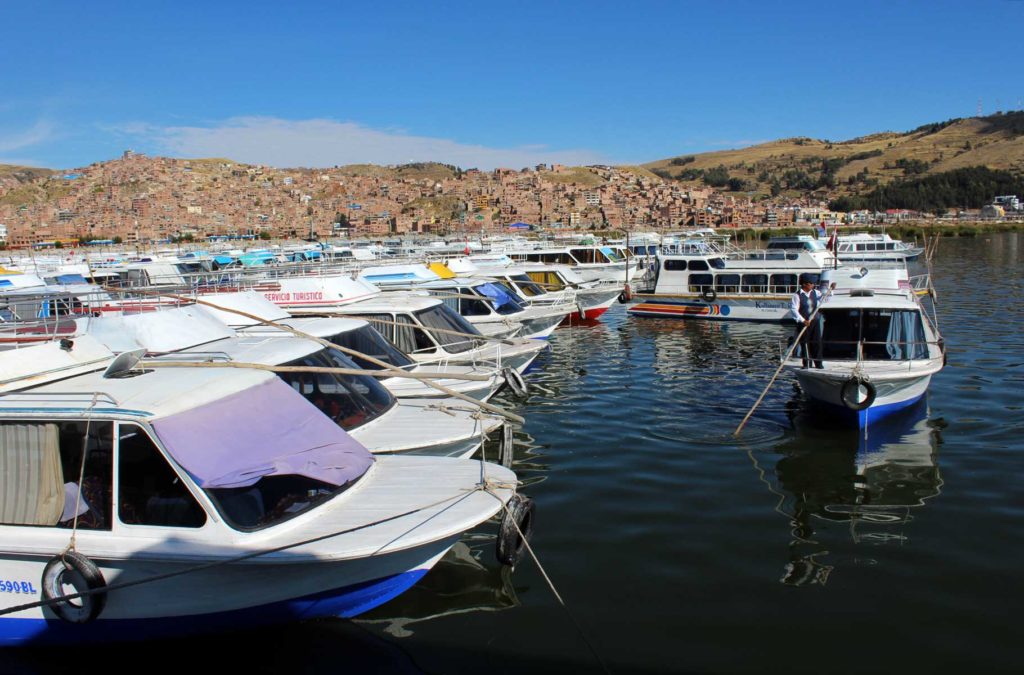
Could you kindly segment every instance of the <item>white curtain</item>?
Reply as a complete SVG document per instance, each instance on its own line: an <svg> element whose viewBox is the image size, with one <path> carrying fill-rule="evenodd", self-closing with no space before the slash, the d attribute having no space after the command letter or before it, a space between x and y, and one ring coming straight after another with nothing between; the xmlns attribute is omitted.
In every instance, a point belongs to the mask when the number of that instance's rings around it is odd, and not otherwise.
<svg viewBox="0 0 1024 675"><path fill-rule="evenodd" d="M54 424L23 424L5 423L0 426L0 523L20 525L56 525L64 509L65 492L59 450L58 427Z"/></svg>

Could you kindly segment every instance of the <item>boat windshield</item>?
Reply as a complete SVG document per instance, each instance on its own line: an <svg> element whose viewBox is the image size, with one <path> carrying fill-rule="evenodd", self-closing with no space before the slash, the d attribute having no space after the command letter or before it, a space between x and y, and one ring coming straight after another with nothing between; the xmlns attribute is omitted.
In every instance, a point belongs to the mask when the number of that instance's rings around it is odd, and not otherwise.
<svg viewBox="0 0 1024 675"><path fill-rule="evenodd" d="M518 289L524 294L529 297L544 295L545 293L544 289L535 283L526 273L522 274L514 275L511 278L515 283Z"/></svg>
<svg viewBox="0 0 1024 675"><path fill-rule="evenodd" d="M503 315L508 315L520 312L525 309L525 301L519 296L506 284L499 282L492 282L478 285L474 290L478 293L490 299L492 305L497 313Z"/></svg>
<svg viewBox="0 0 1024 675"><path fill-rule="evenodd" d="M928 347L919 311L912 310L874 309L837 309L829 310L823 308L824 321L823 338L823 355L825 359L842 360L857 360L859 351L861 360L901 360L924 359L928 357Z"/></svg>
<svg viewBox="0 0 1024 675"><path fill-rule="evenodd" d="M330 342L362 353L394 366L402 368L414 365L414 362L410 359L389 341L370 326L366 325L356 330L344 332L329 338ZM378 369L379 366L366 359L353 355L347 355L360 367L366 369Z"/></svg>
<svg viewBox="0 0 1024 675"><path fill-rule="evenodd" d="M316 372L281 372L280 377L347 432L379 417L395 403L394 397L374 377L344 375ZM354 369L359 367L344 354L334 349L323 349L315 353L285 364L289 366L298 366Z"/></svg>
<svg viewBox="0 0 1024 675"><path fill-rule="evenodd" d="M455 331L462 333L479 335L479 331L460 315L443 304L414 313L416 317L437 343L443 346L445 350L451 353L460 353L472 349L476 343L476 339L441 331Z"/></svg>
<svg viewBox="0 0 1024 675"><path fill-rule="evenodd" d="M250 531L272 526L318 506L349 487L351 483L340 486L335 486L308 477L296 475L264 476L251 486L232 488L207 488L205 492L223 517L233 528L244 531Z"/></svg>

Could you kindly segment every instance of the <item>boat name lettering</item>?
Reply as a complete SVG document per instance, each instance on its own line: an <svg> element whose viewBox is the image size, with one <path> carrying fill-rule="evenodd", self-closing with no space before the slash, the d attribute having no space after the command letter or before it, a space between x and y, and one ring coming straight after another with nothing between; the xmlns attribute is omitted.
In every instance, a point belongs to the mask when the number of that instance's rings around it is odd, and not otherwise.
<svg viewBox="0 0 1024 675"><path fill-rule="evenodd" d="M34 595L38 593L31 582L23 581L0 579L0 593L17 593L21 594Z"/></svg>
<svg viewBox="0 0 1024 675"><path fill-rule="evenodd" d="M755 301L755 308L760 309L782 309L786 307L786 303L781 302L759 301Z"/></svg>
<svg viewBox="0 0 1024 675"><path fill-rule="evenodd" d="M306 301L319 300L323 300L323 292L318 291L316 292L295 292L294 294L289 292L274 293L264 293L264 297L268 300L272 302Z"/></svg>

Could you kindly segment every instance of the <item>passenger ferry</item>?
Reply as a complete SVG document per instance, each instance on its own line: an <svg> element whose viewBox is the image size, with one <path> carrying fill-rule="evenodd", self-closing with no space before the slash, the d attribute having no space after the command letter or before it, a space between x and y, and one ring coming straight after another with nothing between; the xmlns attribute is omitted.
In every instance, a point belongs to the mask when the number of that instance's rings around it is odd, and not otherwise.
<svg viewBox="0 0 1024 675"><path fill-rule="evenodd" d="M910 261L915 259L923 252L924 248L898 240L894 240L887 234L856 233L847 235L839 235L837 241L837 256L840 261Z"/></svg>
<svg viewBox="0 0 1024 675"><path fill-rule="evenodd" d="M661 255L657 258L653 278L648 286L639 289L635 296L640 301L626 310L634 316L778 322L788 320L791 297L799 288L798 281L801 275L810 275L816 282L823 267L809 252L780 250L735 252L727 255L708 250L704 252Z"/></svg>

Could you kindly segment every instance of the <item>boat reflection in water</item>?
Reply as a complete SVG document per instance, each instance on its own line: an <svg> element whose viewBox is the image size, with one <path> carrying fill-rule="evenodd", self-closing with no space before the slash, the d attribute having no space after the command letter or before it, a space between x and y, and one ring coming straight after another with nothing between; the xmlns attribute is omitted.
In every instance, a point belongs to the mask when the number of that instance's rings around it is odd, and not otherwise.
<svg viewBox="0 0 1024 675"><path fill-rule="evenodd" d="M782 456L776 461L774 473L758 466L770 490L781 497L776 510L790 518L793 530L789 548L789 559L781 579L782 583L796 586L825 584L837 565L876 563L864 555L863 546L904 545L910 541L908 526L914 521L914 509L924 506L927 500L940 494L943 483L937 462L937 450L941 440L942 420L928 420L927 402L923 400L905 413L856 433L838 433L832 429L815 428L799 413L793 419L798 434L775 448ZM853 556L843 555L853 544ZM751 452L751 457L757 466L758 458Z"/></svg>
<svg viewBox="0 0 1024 675"><path fill-rule="evenodd" d="M488 551L493 549L493 536L487 542L480 541L478 546L461 541L454 546L417 585L397 602L393 602L379 611L372 611L359 618L355 623L380 625L386 633L399 638L412 635L416 624L443 617L479 611L498 611L513 608L520 604L508 568L486 558Z"/></svg>

